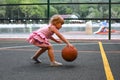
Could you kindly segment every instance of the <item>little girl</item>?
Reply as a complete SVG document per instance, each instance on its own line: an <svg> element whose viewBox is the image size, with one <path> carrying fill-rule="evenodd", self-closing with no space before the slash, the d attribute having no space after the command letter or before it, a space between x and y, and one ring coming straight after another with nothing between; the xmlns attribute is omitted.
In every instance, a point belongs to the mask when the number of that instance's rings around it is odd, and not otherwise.
<svg viewBox="0 0 120 80"><path fill-rule="evenodd" d="M48 55L50 59L50 63L51 61L50 65L53 66L59 66L63 64L61 63L56 61L54 57L54 51L53 47L49 41L49 39L50 39L58 43L61 43L63 41L68 47L72 47L72 43L71 45L68 40L63 37L58 30L61 28L64 23L64 19L59 15L55 15L51 17L50 21L48 26L41 28L33 32L29 37L28 39L27 37L27 41L32 44L36 46L40 47L40 48L31 59L35 61L37 63L41 63L41 62L38 58L39 56L47 50L48 51ZM54 34L55 34L61 39L59 40L58 40L51 36Z"/></svg>

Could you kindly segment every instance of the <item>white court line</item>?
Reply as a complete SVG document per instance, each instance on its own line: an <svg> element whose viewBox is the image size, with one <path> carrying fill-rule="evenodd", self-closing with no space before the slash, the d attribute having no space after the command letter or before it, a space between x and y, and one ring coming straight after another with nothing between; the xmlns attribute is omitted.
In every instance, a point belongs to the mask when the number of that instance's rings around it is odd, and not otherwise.
<svg viewBox="0 0 120 80"><path fill-rule="evenodd" d="M23 46L15 46L5 47L1 47L0 50L6 49L19 48L29 47L33 47L35 45L27 45ZM77 45L88 45L99 44L96 42L92 43L72 43L70 44ZM52 44L53 46L57 45L55 46L60 45L64 45L65 46L67 44ZM112 43L102 43L105 44L112 44ZM120 44L118 43L117 43L116 44ZM114 44L116 43L113 43Z"/></svg>
<svg viewBox="0 0 120 80"><path fill-rule="evenodd" d="M25 46L10 46L10 47L2 47L0 48L0 51L1 49L10 49L10 48L24 48L24 47L33 47L34 45L25 45ZM54 46L54 45L66 45L66 44L52 44ZM78 44L78 43L74 43L74 45ZM86 44L86 43L80 43L80 44ZM92 44L92 43L89 43L89 44ZM87 43L88 44L88 43Z"/></svg>
<svg viewBox="0 0 120 80"><path fill-rule="evenodd" d="M30 47L33 47L35 45L29 45L25 46L17 46L5 47L1 47L0 50L7 49L18 48Z"/></svg>

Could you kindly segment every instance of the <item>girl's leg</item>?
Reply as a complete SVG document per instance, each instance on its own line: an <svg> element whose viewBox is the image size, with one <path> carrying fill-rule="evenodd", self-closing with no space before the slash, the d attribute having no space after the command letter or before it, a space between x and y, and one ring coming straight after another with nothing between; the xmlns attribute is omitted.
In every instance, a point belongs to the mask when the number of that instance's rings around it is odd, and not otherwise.
<svg viewBox="0 0 120 80"><path fill-rule="evenodd" d="M51 62L54 62L55 60L54 54L54 50L52 46L49 46L48 49L48 55L50 59Z"/></svg>
<svg viewBox="0 0 120 80"><path fill-rule="evenodd" d="M55 60L54 54L54 50L52 46L47 46L49 47L39 49L35 54L32 59L34 59L37 63L41 63L40 62L37 58L44 52L47 50L48 50L48 55L50 59L51 63L51 66L58 66L63 64L56 61Z"/></svg>
<svg viewBox="0 0 120 80"><path fill-rule="evenodd" d="M43 53L48 49L46 48L40 48L35 54L33 57L33 59L36 59Z"/></svg>
<svg viewBox="0 0 120 80"><path fill-rule="evenodd" d="M49 46L48 49L48 55L50 59L51 63L51 66L61 66L63 64L56 61L55 60L54 54L54 50L52 46Z"/></svg>

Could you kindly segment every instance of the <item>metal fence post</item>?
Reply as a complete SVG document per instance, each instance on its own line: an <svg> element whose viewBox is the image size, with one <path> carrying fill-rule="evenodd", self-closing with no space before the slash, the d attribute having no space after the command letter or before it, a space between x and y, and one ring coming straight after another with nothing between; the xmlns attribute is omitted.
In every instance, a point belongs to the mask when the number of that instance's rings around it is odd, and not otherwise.
<svg viewBox="0 0 120 80"><path fill-rule="evenodd" d="M47 10L48 8L47 13L47 18L49 22L50 14L50 0L47 0Z"/></svg>
<svg viewBox="0 0 120 80"><path fill-rule="evenodd" d="M111 0L109 0L109 40L111 40Z"/></svg>

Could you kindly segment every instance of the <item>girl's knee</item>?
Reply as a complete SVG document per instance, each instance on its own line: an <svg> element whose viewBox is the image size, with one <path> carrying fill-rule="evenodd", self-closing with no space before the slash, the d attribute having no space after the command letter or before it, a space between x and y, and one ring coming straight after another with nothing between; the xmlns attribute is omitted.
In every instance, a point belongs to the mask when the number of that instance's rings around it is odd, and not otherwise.
<svg viewBox="0 0 120 80"><path fill-rule="evenodd" d="M48 49L53 49L53 46L48 46Z"/></svg>

